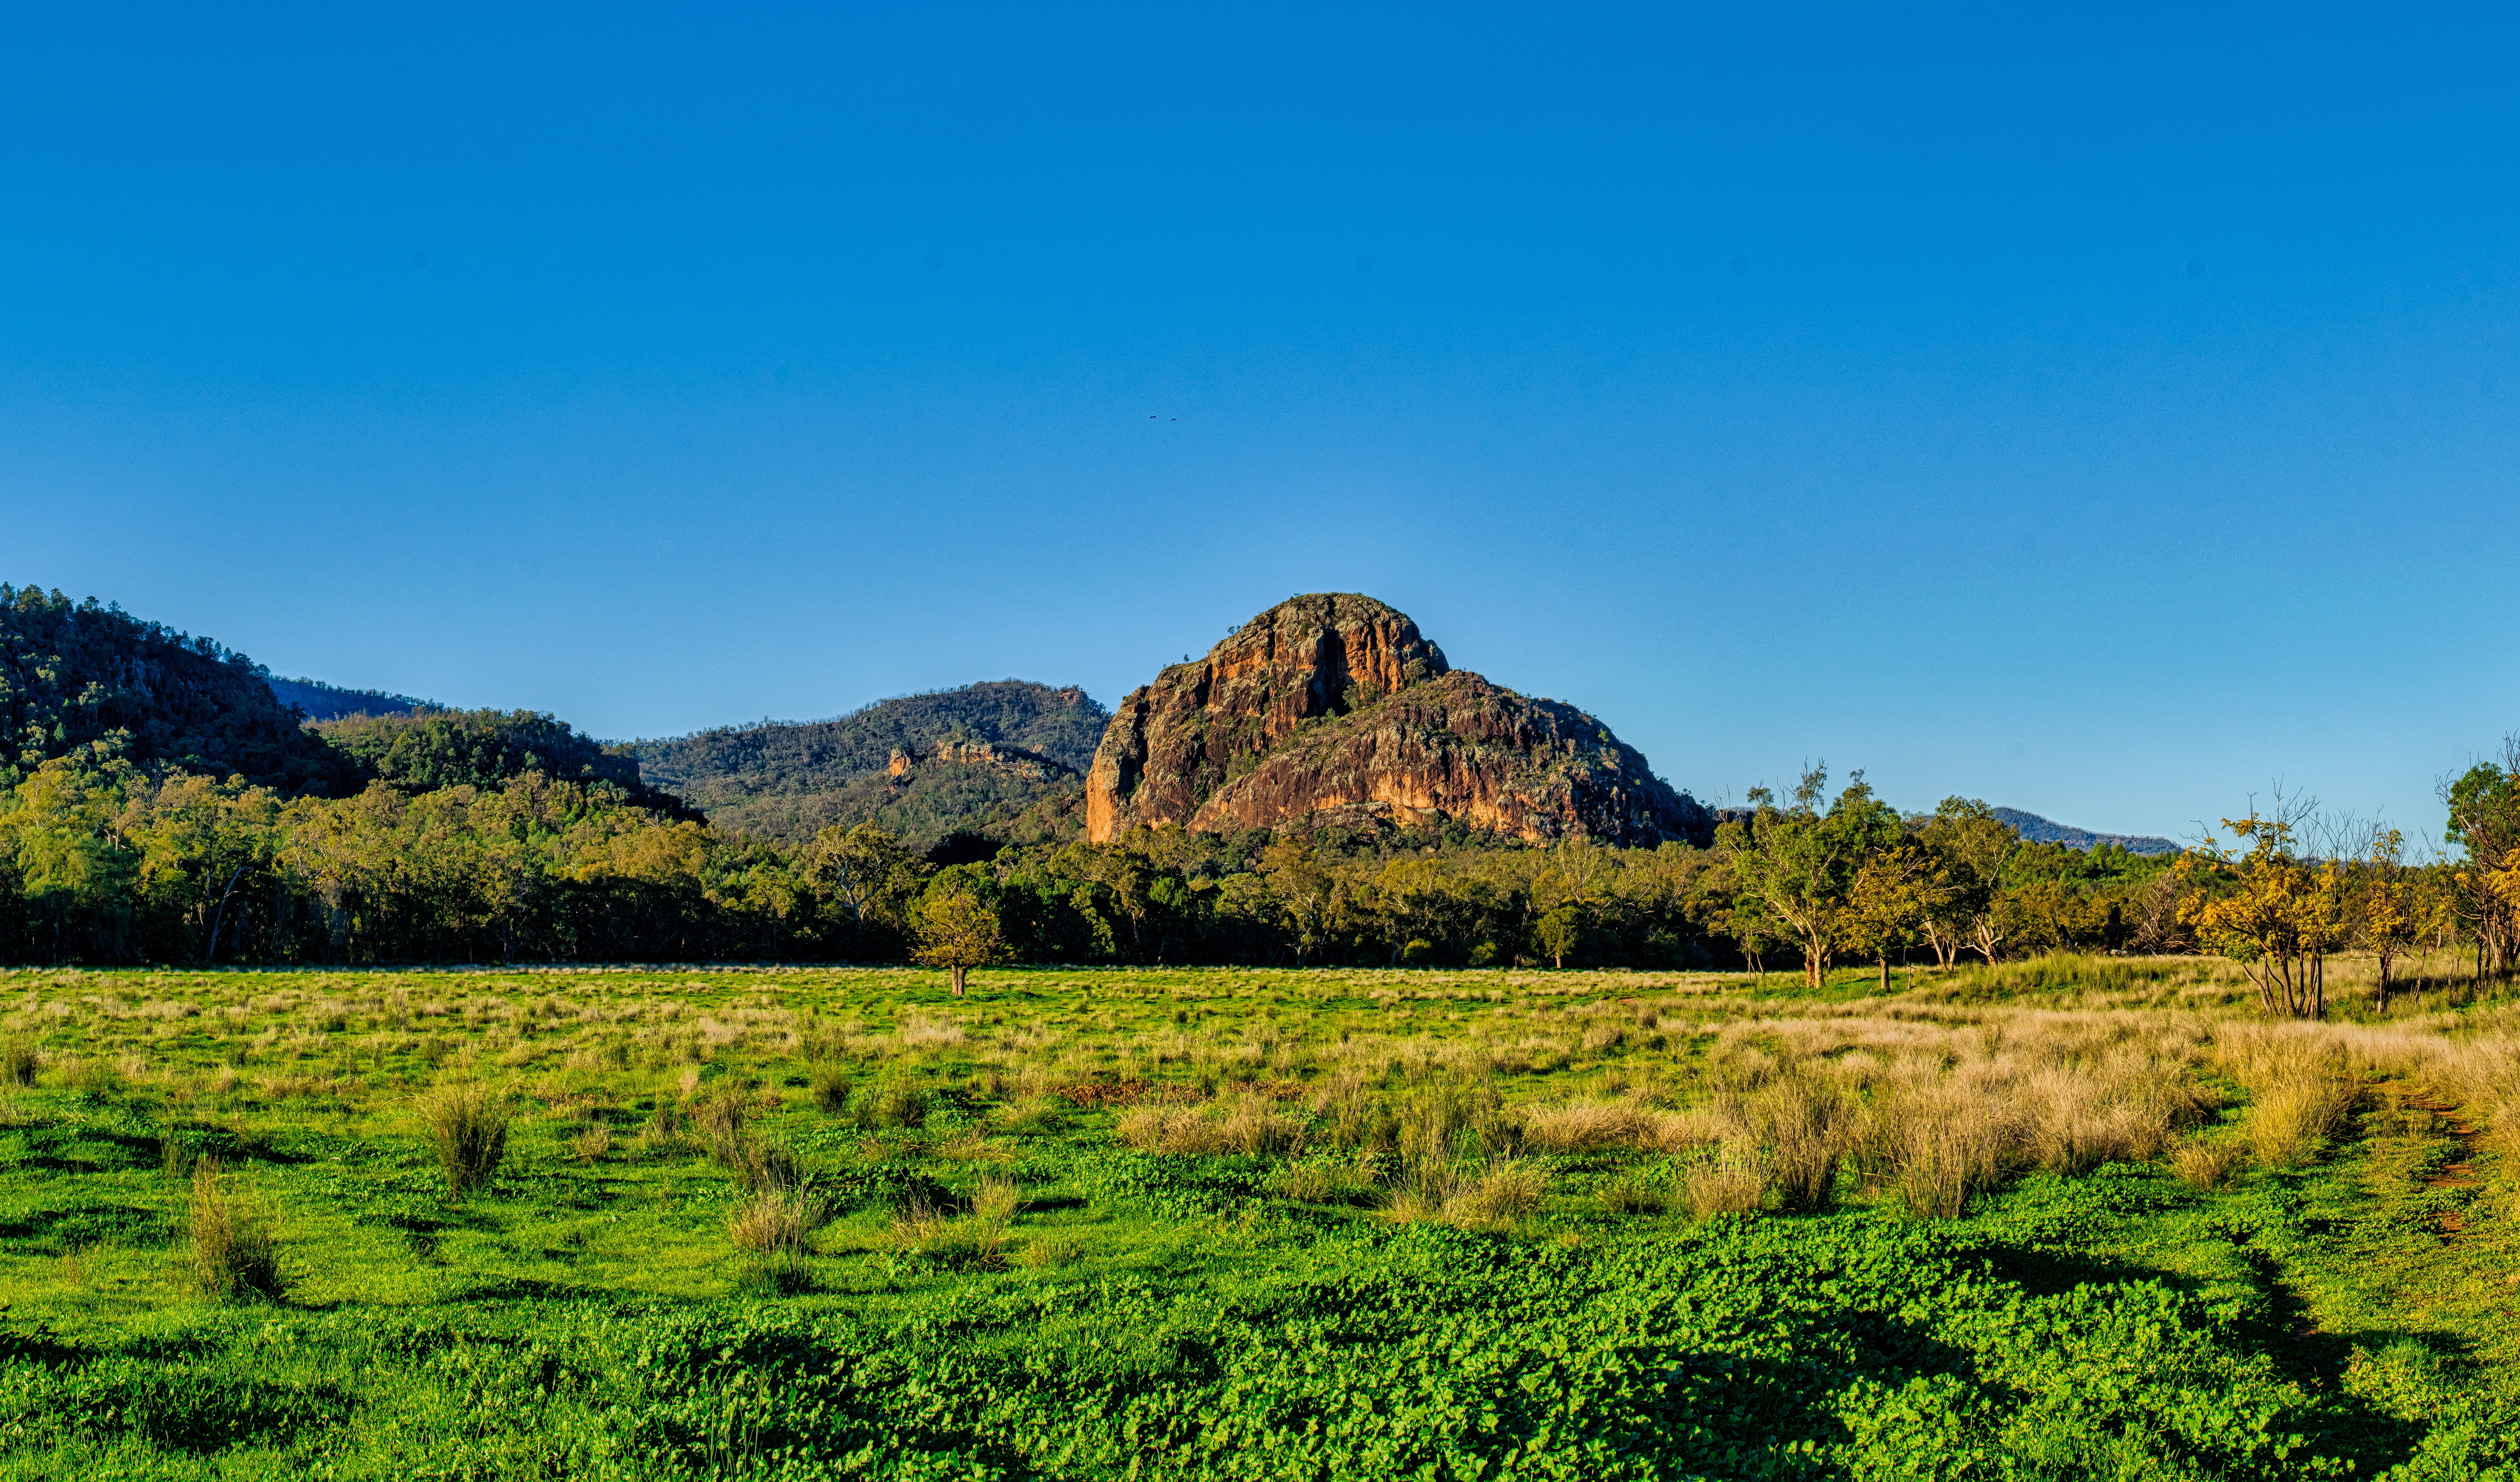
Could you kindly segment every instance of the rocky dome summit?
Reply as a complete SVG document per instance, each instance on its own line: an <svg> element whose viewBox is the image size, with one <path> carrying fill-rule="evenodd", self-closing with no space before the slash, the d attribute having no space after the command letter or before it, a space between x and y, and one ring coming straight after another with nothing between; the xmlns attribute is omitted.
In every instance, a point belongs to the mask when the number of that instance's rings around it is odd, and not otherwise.
<svg viewBox="0 0 2520 1482"><path fill-rule="evenodd" d="M1294 597L1240 625L1199 660L1171 665L1120 702L1104 731L1086 780L1086 835L1102 843L1139 827L1167 824L1201 831L1277 827L1309 819L1363 815L1413 826L1449 820L1537 842L1576 835L1623 845L1705 839L1712 825L1708 811L1653 775L1644 757L1590 715L1557 701L1528 697L1452 665L1407 615L1368 596L1330 592Z"/></svg>

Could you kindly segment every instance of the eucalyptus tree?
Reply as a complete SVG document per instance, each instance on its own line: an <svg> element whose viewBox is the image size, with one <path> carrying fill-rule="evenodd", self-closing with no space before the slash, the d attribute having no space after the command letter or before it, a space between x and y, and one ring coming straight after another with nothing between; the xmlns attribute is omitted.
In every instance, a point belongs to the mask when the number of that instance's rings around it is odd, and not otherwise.
<svg viewBox="0 0 2520 1482"><path fill-rule="evenodd" d="M1756 787L1747 794L1754 811L1748 820L1727 823L1719 831L1717 847L1724 855L1738 892L1758 900L1803 952L1807 986L1820 988L1836 951L1856 939L1856 885L1867 862L1897 847L1904 831L1897 812L1875 796L1859 769L1833 800L1827 798L1824 762L1805 771L1789 800L1780 805L1770 788Z"/></svg>

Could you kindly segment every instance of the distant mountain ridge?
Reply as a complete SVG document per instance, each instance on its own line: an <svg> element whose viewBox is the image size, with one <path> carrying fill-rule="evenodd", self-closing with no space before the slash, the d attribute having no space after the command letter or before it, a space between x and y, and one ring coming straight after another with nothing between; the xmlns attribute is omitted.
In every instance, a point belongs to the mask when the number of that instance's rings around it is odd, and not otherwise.
<svg viewBox="0 0 2520 1482"><path fill-rule="evenodd" d="M2182 846L2168 838L2097 832L2055 823L2043 817L2017 809L1999 807L1992 810L1995 817L2014 829L2026 839L2036 842L2051 842L2086 850L2104 844L2114 845L2137 854L2146 855L2177 852Z"/></svg>
<svg viewBox="0 0 2520 1482"><path fill-rule="evenodd" d="M300 676L296 679L269 678L268 683L275 697L283 705L295 704L310 720L327 721L356 714L376 716L409 714L425 708L446 708L429 701L382 691L350 689Z"/></svg>
<svg viewBox="0 0 2520 1482"><path fill-rule="evenodd" d="M809 839L824 827L871 821L922 849L962 832L1007 839L1066 835L1081 827L1073 806L1109 714L1081 689L1006 679L887 699L825 721L752 723L626 743L648 784L673 791L723 828L793 840Z"/></svg>

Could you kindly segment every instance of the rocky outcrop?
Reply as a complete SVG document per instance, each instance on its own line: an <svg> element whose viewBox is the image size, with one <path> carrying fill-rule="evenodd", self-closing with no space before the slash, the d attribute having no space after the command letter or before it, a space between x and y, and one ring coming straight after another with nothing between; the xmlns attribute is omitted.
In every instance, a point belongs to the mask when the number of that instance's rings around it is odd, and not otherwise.
<svg viewBox="0 0 2520 1482"><path fill-rule="evenodd" d="M1215 831L1366 815L1411 825L1452 820L1535 841L1577 835L1622 844L1703 838L1710 826L1705 810L1653 776L1643 757L1590 716L1565 704L1523 696L1451 665L1407 616L1372 599L1346 593L1292 598L1239 627L1199 661L1167 666L1152 684L1131 693L1113 714L1086 778L1087 837L1104 842L1135 827L1161 824Z"/></svg>

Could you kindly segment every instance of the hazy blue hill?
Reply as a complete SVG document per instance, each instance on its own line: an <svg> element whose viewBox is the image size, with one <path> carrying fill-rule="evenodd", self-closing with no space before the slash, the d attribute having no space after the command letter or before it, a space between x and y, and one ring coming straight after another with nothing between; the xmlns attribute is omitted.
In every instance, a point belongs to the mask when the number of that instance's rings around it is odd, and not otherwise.
<svg viewBox="0 0 2520 1482"><path fill-rule="evenodd" d="M2040 816L2016 809L1999 807L1992 810L1997 818L2015 829L2024 838L2037 842L2052 842L2079 849L2088 849L2103 844L2112 844L2134 853L2146 855L2176 852L2181 846L2168 838L2097 832L2055 823Z"/></svg>
<svg viewBox="0 0 2520 1482"><path fill-rule="evenodd" d="M1081 690L1007 679L884 700L833 719L806 722L764 722L627 743L648 783L678 794L722 827L783 838L807 839L822 827L872 820L921 847L962 831L1011 837L1039 831L1041 819L1065 818L1058 799L1078 787L1109 714Z"/></svg>
<svg viewBox="0 0 2520 1482"><path fill-rule="evenodd" d="M414 697L381 691L349 689L303 677L292 679L270 678L269 687L282 705L295 704L310 720L325 721L356 714L379 715L408 714L426 708L443 708Z"/></svg>

